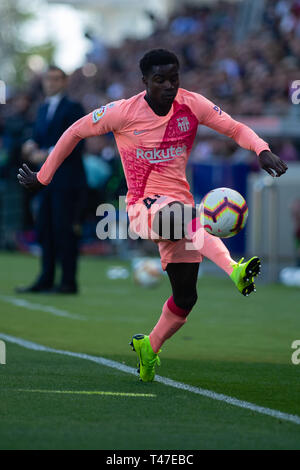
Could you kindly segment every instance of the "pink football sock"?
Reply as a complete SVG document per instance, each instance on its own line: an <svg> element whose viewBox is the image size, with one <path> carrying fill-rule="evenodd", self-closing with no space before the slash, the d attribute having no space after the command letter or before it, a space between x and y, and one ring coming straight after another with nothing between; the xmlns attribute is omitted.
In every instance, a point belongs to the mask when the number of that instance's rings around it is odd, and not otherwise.
<svg viewBox="0 0 300 470"><path fill-rule="evenodd" d="M231 274L233 270L232 263L236 263L231 257L229 252L227 248L221 239L215 236L210 234L201 226L199 218L195 218L189 223L187 227L188 234L192 241L197 240L202 240L198 248L201 254L215 263L229 275ZM202 230L202 237L199 235Z"/></svg>
<svg viewBox="0 0 300 470"><path fill-rule="evenodd" d="M231 257L229 252L227 248L221 239L217 237L212 235L205 231L204 238L204 244L201 250L201 254L215 263L229 275L231 274L233 270L232 263L236 263Z"/></svg>
<svg viewBox="0 0 300 470"><path fill-rule="evenodd" d="M170 297L165 303L163 307L161 316L149 336L151 346L154 352L157 353L165 341L176 333L186 322L186 318L190 311L182 309L176 306L174 302L173 297Z"/></svg>

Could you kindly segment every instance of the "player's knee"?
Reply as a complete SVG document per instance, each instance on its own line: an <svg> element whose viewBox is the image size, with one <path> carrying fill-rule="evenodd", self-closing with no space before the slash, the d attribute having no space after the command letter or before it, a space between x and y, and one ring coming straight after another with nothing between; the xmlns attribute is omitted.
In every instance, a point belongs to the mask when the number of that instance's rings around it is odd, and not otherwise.
<svg viewBox="0 0 300 470"><path fill-rule="evenodd" d="M180 308L181 308L188 311L192 310L198 299L197 292L187 292L183 295L184 294L178 295L173 295L175 304Z"/></svg>

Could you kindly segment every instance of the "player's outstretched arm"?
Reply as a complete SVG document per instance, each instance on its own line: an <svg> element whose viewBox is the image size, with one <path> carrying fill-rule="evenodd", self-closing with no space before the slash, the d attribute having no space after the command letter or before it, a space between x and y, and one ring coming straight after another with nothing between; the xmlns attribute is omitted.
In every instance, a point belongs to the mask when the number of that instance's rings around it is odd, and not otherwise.
<svg viewBox="0 0 300 470"><path fill-rule="evenodd" d="M19 181L25 188L33 190L33 189L40 188L50 183L57 169L70 154L79 142L80 140L93 134L88 124L89 120L89 114L77 121L64 132L42 166L39 172L32 172L29 167L25 164L19 170L17 177Z"/></svg>
<svg viewBox="0 0 300 470"><path fill-rule="evenodd" d="M23 186L29 189L33 189L37 187L41 187L50 183L57 169L70 154L79 142L82 139L98 135L106 134L106 133L117 130L120 126L122 122L122 114L119 107L124 100L121 100L115 103L111 103L96 110L78 120L64 132L51 152L38 173L34 173L25 165L19 170L18 179ZM41 183L39 186L37 182Z"/></svg>
<svg viewBox="0 0 300 470"><path fill-rule="evenodd" d="M235 120L230 116L209 100L200 95L194 94L193 95L197 105L196 107L195 105L196 115L198 114L199 123L207 126L235 140L237 144L244 148L252 151L257 154L261 168L273 177L279 177L287 171L288 167L278 156L271 152L269 145L254 132L251 128L240 122Z"/></svg>
<svg viewBox="0 0 300 470"><path fill-rule="evenodd" d="M279 177L284 174L287 170L288 168L287 164L283 161L276 155L270 151L266 150L263 150L259 155L259 162L262 169L263 169L269 174L273 177Z"/></svg>

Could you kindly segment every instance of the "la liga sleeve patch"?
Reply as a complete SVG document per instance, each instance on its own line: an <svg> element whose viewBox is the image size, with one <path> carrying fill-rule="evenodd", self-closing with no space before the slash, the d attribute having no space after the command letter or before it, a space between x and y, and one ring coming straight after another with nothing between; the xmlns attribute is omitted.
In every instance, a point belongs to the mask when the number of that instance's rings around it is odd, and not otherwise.
<svg viewBox="0 0 300 470"><path fill-rule="evenodd" d="M93 112L92 118L94 123L96 123L105 115L106 111L106 106L100 106L102 107L98 109Z"/></svg>

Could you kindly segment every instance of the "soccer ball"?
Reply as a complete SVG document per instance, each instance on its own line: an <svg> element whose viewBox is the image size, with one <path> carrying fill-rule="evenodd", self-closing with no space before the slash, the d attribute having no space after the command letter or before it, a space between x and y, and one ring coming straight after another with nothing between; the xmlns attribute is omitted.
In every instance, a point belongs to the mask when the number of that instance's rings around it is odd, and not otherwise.
<svg viewBox="0 0 300 470"><path fill-rule="evenodd" d="M133 276L135 283L143 287L153 287L157 286L160 282L162 278L162 269L160 264L160 260L148 258L143 258L135 261L133 265Z"/></svg>
<svg viewBox="0 0 300 470"><path fill-rule="evenodd" d="M211 234L221 238L229 238L235 235L243 229L246 223L248 215L248 209L246 201L241 194L236 191L229 188L218 188L208 192L202 201L203 206L202 223L206 231Z"/></svg>

